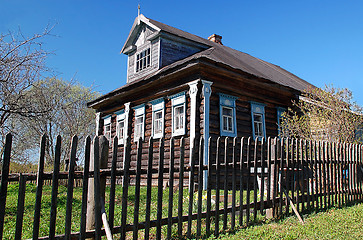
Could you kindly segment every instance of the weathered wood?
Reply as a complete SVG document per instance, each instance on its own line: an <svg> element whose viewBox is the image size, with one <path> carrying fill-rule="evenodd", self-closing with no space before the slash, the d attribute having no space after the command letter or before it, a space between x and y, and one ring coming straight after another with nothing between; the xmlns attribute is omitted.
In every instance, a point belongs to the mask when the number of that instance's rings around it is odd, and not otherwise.
<svg viewBox="0 0 363 240"><path fill-rule="evenodd" d="M202 204L202 200L203 180L203 168L204 160L203 156L204 150L204 141L203 137L200 138L199 148L199 152L198 175L198 198L197 207L198 205L197 214L197 237L199 237L201 236L201 232Z"/></svg>
<svg viewBox="0 0 363 240"><path fill-rule="evenodd" d="M108 220L110 228L113 229L114 223L115 202L115 198L116 180L116 174L117 162L118 142L118 138L116 135L113 139L112 155L111 170L110 184L109 203L109 220Z"/></svg>
<svg viewBox="0 0 363 240"><path fill-rule="evenodd" d="M49 237L50 239L54 239L56 227L57 204L58 188L59 172L60 168L61 148L61 140L62 142L61 136L58 135L56 141L55 156L53 172L52 185L51 207L50 215L49 232Z"/></svg>
<svg viewBox="0 0 363 240"><path fill-rule="evenodd" d="M231 223L231 229L234 230L235 228L235 224L236 218L235 220L236 210L236 184L237 158L237 137L234 137L233 142L233 146L232 155L233 153L232 160L232 204Z"/></svg>
<svg viewBox="0 0 363 240"><path fill-rule="evenodd" d="M44 135L41 138L40 153L38 165L37 180L36 196L36 200L34 210L33 233L33 239L38 239L39 235L40 211L41 211L41 200L42 196L43 182L44 181L43 176L44 169L45 155L45 149L47 137L48 136Z"/></svg>
<svg viewBox="0 0 363 240"><path fill-rule="evenodd" d="M228 208L228 159L229 143L229 139L227 136L225 139L224 158L224 201L223 220L223 230L226 230L227 228L227 219L228 217L226 209Z"/></svg>
<svg viewBox="0 0 363 240"><path fill-rule="evenodd" d="M174 143L174 138L171 138L170 141L170 152L169 171L169 195L168 212L168 216L167 235L167 239L171 239L172 222L173 208L173 197L174 177L174 150L175 152Z"/></svg>
<svg viewBox="0 0 363 240"><path fill-rule="evenodd" d="M73 136L71 145L70 158L70 162L68 176L67 197L66 208L65 235L65 239L70 239L71 228L72 220L72 205L73 199L74 179L74 174L76 163L76 158L77 146L78 138L77 136Z"/></svg>
<svg viewBox="0 0 363 240"><path fill-rule="evenodd" d="M6 136L5 140L4 151L2 167L1 176L0 197L0 238L1 240L3 236L4 222L5 213L6 201L7 192L8 180L9 172L11 155L12 141L12 136L9 132Z"/></svg>
<svg viewBox="0 0 363 240"><path fill-rule="evenodd" d="M136 240L138 239L138 224L139 216L140 196L140 189L141 169L141 164L142 144L142 140L141 137L138 141L137 152L137 167L136 172L135 191L135 195L134 214L134 224L133 235L133 239Z"/></svg>
<svg viewBox="0 0 363 240"><path fill-rule="evenodd" d="M219 136L217 140L216 153L216 176L215 174L216 182L216 186L215 207L215 229L214 234L216 237L219 236L219 215L220 209L219 205L220 199L220 192L219 188L220 176L220 149L221 139Z"/></svg>
<svg viewBox="0 0 363 240"><path fill-rule="evenodd" d="M126 239L126 235L127 215L128 194L129 180L129 175L130 161L131 161L130 152L131 148L130 137L126 138L125 151L124 170L123 184L122 203L121 222L121 238L119 239Z"/></svg>
<svg viewBox="0 0 363 240"><path fill-rule="evenodd" d="M281 140L280 149L280 164L281 174L279 183L279 187L280 191L279 194L280 198L279 205L279 216L282 216L283 210L283 190L282 192L284 177L284 164L285 160L284 159L285 155L284 146L286 146L286 143L287 139L283 139Z"/></svg>
<svg viewBox="0 0 363 240"><path fill-rule="evenodd" d="M195 150L196 146L195 139L192 139L191 148L190 170L189 175L189 197L188 216L189 214L188 220L187 233L187 237L189 238L191 237L192 219L191 217L193 212L193 200L194 186L195 160Z"/></svg>
<svg viewBox="0 0 363 240"><path fill-rule="evenodd" d="M249 225L250 217L250 171L251 167L250 162L250 151L251 137L249 137L247 141L247 154L246 152L247 160L246 158L247 166L247 170L248 174L247 179L247 185L246 202L247 206L246 215L246 225Z"/></svg>
<svg viewBox="0 0 363 240"><path fill-rule="evenodd" d="M150 225L150 218L151 204L151 200L152 180L152 171L153 163L152 165L153 155L153 139L154 138L150 137L148 147L148 157L147 176L147 184L146 201L145 220L146 225L145 226L145 231L144 236L145 234L145 239L149 239Z"/></svg>
<svg viewBox="0 0 363 240"><path fill-rule="evenodd" d="M209 236L210 234L211 216L211 201L212 201L211 197L212 183L211 184L212 178L212 162L211 153L212 155L211 148L211 143L212 139L213 138L209 137L208 142L208 172L207 179L208 177L207 186L207 200L206 219L206 235Z"/></svg>
<svg viewBox="0 0 363 240"><path fill-rule="evenodd" d="M253 183L254 191L253 189L254 197L254 206L257 206L256 205L258 200L257 199L258 195L257 190L258 192L257 173L258 158L257 154L258 144L258 139L255 139L254 145L253 160L254 165L253 167L254 171L253 176ZM254 207L253 211L254 217L254 221L258 220L257 219L257 209L258 208Z"/></svg>
<svg viewBox="0 0 363 240"><path fill-rule="evenodd" d="M180 152L179 179L179 185L178 204L178 218L181 219L183 215L183 194L184 174L184 156L185 152L184 151L185 141L183 136L180 140ZM182 221L179 221L178 224L178 236L182 236L183 225Z"/></svg>
<svg viewBox="0 0 363 240"><path fill-rule="evenodd" d="M265 138L262 138L261 145L261 173L260 190L260 199L261 203L260 208L260 214L263 215L264 213L264 193L265 191L264 186L265 168L265 157L264 153L265 149Z"/></svg>
<svg viewBox="0 0 363 240"><path fill-rule="evenodd" d="M80 240L84 240L86 237L85 238L86 227L86 223L87 203L88 193L89 173L90 163L91 139L89 135L85 140L85 156L84 165L83 178L82 183L83 181L82 196L82 201L80 231Z"/></svg>
<svg viewBox="0 0 363 240"><path fill-rule="evenodd" d="M243 210L242 208L244 200L243 198L244 194L243 195L244 190L243 185L243 174L244 168L243 151L245 146L244 143L244 137L241 138L240 151L240 184L239 189L240 193L239 200L240 198L239 216L239 225L242 226L243 224Z"/></svg>
<svg viewBox="0 0 363 240"><path fill-rule="evenodd" d="M19 180L18 200L17 207L17 211L15 236L15 240L20 240L22 236L22 228L24 212L25 193L26 189L26 176L20 173Z"/></svg>
<svg viewBox="0 0 363 240"><path fill-rule="evenodd" d="M162 138L160 139L159 148L159 162L158 181L158 185L157 204L157 221L158 223L156 227L156 239L161 239L161 230L162 224L161 226L162 213L162 209L163 189L163 180L164 160L164 139Z"/></svg>

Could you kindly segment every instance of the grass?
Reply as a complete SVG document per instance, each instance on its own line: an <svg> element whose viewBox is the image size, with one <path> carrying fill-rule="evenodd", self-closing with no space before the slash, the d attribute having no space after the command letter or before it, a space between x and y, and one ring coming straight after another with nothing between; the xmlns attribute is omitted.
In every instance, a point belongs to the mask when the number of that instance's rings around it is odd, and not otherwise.
<svg viewBox="0 0 363 240"><path fill-rule="evenodd" d="M363 239L363 234L361 230L363 223L361 220L363 216L363 205L361 204L354 207L339 209L332 209L324 213L312 214L306 217L306 223L303 227L294 216L286 218L278 222L269 222L265 220L263 216L258 213L257 218L255 223L250 222L251 226L247 228L243 228L236 232L228 232L220 237L224 239L324 239L341 238L347 237L350 239ZM6 207L4 231L4 239L14 239L17 208L18 184L10 184L8 188L8 193ZM26 192L24 216L22 239L28 239L32 237L35 196L36 186L33 184L27 184ZM40 230L40 236L47 236L49 229L50 201L51 201L51 186L44 186L43 191ZM67 187L60 185L59 187L56 230L56 234L63 234L64 232L66 209L66 201ZM80 219L82 188L78 187L74 189L72 211L72 232L78 232L80 227ZM119 226L121 223L122 189L121 185L116 187L115 208L115 219L114 226ZM133 224L135 193L135 188L130 185L128 196L128 211L127 224ZM141 187L140 192L140 205L139 222L145 221L146 196L146 187ZM151 220L156 219L157 199L157 188L153 186L151 197ZM162 217L167 219L168 213L168 189L163 190L163 206ZM188 215L189 197L188 189L185 188L183 194L183 215ZM173 199L173 216L177 216L178 193L175 193ZM177 225L174 223L172 231L174 237L177 237ZM223 220L223 215L220 215L219 227L222 232ZM196 221L192 222L192 233L196 233ZM202 221L202 234L205 234L205 218ZM151 237L155 236L156 228L151 228L150 233ZM194 201L193 212L196 213L196 196L194 196ZM166 238L166 225L162 229L162 235ZM107 186L106 191L106 200L109 199L109 189ZM143 237L144 231L140 229L139 238ZM186 233L187 223L184 223L183 233ZM239 192L237 192L237 205L239 205ZM243 203L246 203L246 192L245 190ZM213 219L211 228L212 232L215 226ZM252 212L250 221L254 221L254 216ZM230 227L230 214L228 217L228 227ZM132 232L128 232L127 236L132 238ZM108 215L108 204L106 201L106 212ZM253 193L252 190L250 200L253 201ZM223 202L220 202L220 208L223 208ZM220 191L220 195L223 196L223 191ZM114 239L119 239L117 234ZM246 219L244 215L244 224Z"/></svg>
<svg viewBox="0 0 363 240"><path fill-rule="evenodd" d="M310 239L363 239L363 203L357 205L340 209L335 208L327 210L326 212L322 212L305 216L305 225L300 224L295 216L291 216L280 221L262 222L258 225L251 226L244 229L240 229L235 232L231 232L220 236L221 239Z"/></svg>

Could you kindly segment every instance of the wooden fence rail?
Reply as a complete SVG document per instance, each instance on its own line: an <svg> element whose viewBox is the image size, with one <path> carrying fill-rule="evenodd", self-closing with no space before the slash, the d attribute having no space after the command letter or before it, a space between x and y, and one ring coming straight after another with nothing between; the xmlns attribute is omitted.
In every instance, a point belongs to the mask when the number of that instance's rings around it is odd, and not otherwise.
<svg viewBox="0 0 363 240"><path fill-rule="evenodd" d="M204 165L204 139L192 142L190 149L190 164L184 165L185 147L184 139L171 139L169 144L165 144L164 139L150 140L146 143L141 140L137 143L136 158L132 157L130 140L125 140L124 159L118 159L118 141L116 136L110 151L108 141L103 137L87 138L84 146L85 158L82 172L75 169L78 140L76 136L72 139L68 171L60 171L61 137L57 137L53 171L44 173L46 135L41 138L38 173L10 173L12 136L8 134L6 140L2 165L0 195L0 239L20 239L24 238L43 239L83 239L90 238L99 239L103 236L110 238L132 239L147 238L198 237L214 233L217 237L221 231L247 225L267 217L278 217L292 213L291 205L296 214L323 210L361 201L363 197L363 176L362 145L308 141L304 140L271 138L255 141L251 138L228 138L208 139L208 164ZM18 183L16 212L13 218L7 209L8 184L12 182ZM36 180L35 198L30 196L27 184ZM34 215L29 217L26 204L30 201L34 201ZM60 215L61 194L65 194L65 214ZM24 227L32 219L32 233L25 233ZM60 193L60 182L66 181L66 193ZM142 165L141 158L147 154L147 166ZM148 153L143 152L143 144L148 144ZM123 168L117 168L117 161L123 161ZM104 168L108 161L112 162L110 169ZM79 188L81 193L78 199L75 193ZM46 191L50 191L50 198L45 198ZM158 142L158 150L155 149L154 142ZM52 187L44 186L45 181ZM164 157L165 152L169 152L168 157ZM16 219L15 225L10 222ZM207 184L203 184L206 176Z"/></svg>

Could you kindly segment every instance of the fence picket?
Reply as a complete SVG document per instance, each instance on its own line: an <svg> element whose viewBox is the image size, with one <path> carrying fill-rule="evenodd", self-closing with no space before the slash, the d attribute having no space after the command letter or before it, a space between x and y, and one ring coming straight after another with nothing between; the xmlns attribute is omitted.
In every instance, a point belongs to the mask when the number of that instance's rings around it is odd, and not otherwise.
<svg viewBox="0 0 363 240"><path fill-rule="evenodd" d="M170 141L170 152L169 171L169 195L168 212L168 216L167 235L167 239L171 239L172 228L172 224L173 206L173 197L174 177L174 138L171 138Z"/></svg>
<svg viewBox="0 0 363 240"><path fill-rule="evenodd" d="M243 191L244 193L243 183L244 165L244 159L243 161L244 154L243 156L244 144L244 137L241 138L240 153L240 188L239 186L240 193L239 200L240 198L239 216L239 225L242 226L243 224L243 205L244 201L243 196L244 196Z"/></svg>
<svg viewBox="0 0 363 240"><path fill-rule="evenodd" d="M133 239L136 240L138 239L138 235L139 225L138 227L139 221L139 216L140 196L140 189L141 173L141 169L142 149L142 138L140 138L137 145L137 158L136 167L135 186L135 195L134 212L133 231Z"/></svg>
<svg viewBox="0 0 363 240"><path fill-rule="evenodd" d="M26 183L27 177L20 173L19 178L19 186L18 195L17 212L16 225L15 236L15 240L20 240L22 236L22 228L24 212L25 193L26 189Z"/></svg>
<svg viewBox="0 0 363 240"><path fill-rule="evenodd" d="M223 220L223 230L226 230L227 228L227 219L228 197L228 162L229 144L229 138L227 137L225 138L224 157L224 189L224 201Z"/></svg>
<svg viewBox="0 0 363 240"><path fill-rule="evenodd" d="M261 162L260 166L261 168L261 172L260 189L260 209L260 214L263 215L264 213L264 195L265 191L264 186L265 188L264 184L265 166L265 154L264 156L265 150L265 138L262 138L261 145L261 158L260 156ZM257 206L256 207L257 209Z"/></svg>
<svg viewBox="0 0 363 240"><path fill-rule="evenodd" d="M211 197L212 183L211 185L212 177L212 170L211 151L211 137L209 137L208 142L208 160L207 158L208 164L207 183L207 196L206 223L206 235L209 236L210 234L211 216L211 201L212 201Z"/></svg>
<svg viewBox="0 0 363 240"><path fill-rule="evenodd" d="M130 174L129 176L129 171L131 159L131 154L130 156L131 148L131 141L129 137L126 138L125 151L125 155L123 167L123 174L124 172L123 181L122 202L121 223L121 238L119 239L126 239L126 235L127 215L127 207L129 180Z"/></svg>
<svg viewBox="0 0 363 240"><path fill-rule="evenodd" d="M39 235L40 214L41 208L41 203L43 184L44 179L43 176L44 169L45 155L45 149L47 137L44 134L41 139L40 151L40 155L39 159L37 177L36 200L34 210L33 233L33 239L38 239ZM2 229L0 229L1 231L2 233Z"/></svg>
<svg viewBox="0 0 363 240"><path fill-rule="evenodd" d="M234 137L233 141L232 158L232 204L231 223L231 229L234 230L235 228L235 224L236 206L236 180L237 162L237 141L237 137Z"/></svg>
<svg viewBox="0 0 363 240"><path fill-rule="evenodd" d="M246 225L249 225L250 217L250 184L251 172L250 155L250 151L251 137L249 137L247 141L247 157L246 162L247 162L246 166L247 170L247 184L246 201L247 206L246 213Z"/></svg>
<svg viewBox="0 0 363 240"><path fill-rule="evenodd" d="M80 229L80 240L82 240L86 239L85 235L86 229L86 218L87 208L88 188L89 175L90 159L91 139L89 135L85 140L85 154L84 167L83 176L82 183L83 181L82 196L82 200Z"/></svg>
<svg viewBox="0 0 363 240"><path fill-rule="evenodd" d="M116 176L117 160L118 142L118 138L116 135L113 139L112 155L111 168L110 184L109 203L109 211L108 220L111 231L112 230L114 225L114 220L115 204L115 200L116 180Z"/></svg>
<svg viewBox="0 0 363 240"><path fill-rule="evenodd" d="M201 235L201 221L202 215L201 217L202 211L202 200L203 180L203 167L204 161L203 156L204 150L203 152L204 141L203 137L201 137L199 145L199 152L198 175L198 192L197 207L198 205L197 214L197 237L200 237Z"/></svg>
<svg viewBox="0 0 363 240"><path fill-rule="evenodd" d="M219 213L220 193L219 189L220 179L220 149L221 139L219 136L217 140L216 155L216 177L215 175L216 181L216 186L215 205L215 233L214 233L216 237L219 236Z"/></svg>
<svg viewBox="0 0 363 240"><path fill-rule="evenodd" d="M147 184L146 201L145 220L145 231L144 233L145 239L149 239L150 225L150 221L151 201L152 181L152 177L153 157L153 139L151 136L149 140L148 151L148 157L147 176Z"/></svg>
<svg viewBox="0 0 363 240"><path fill-rule="evenodd" d="M161 239L161 229L162 225L161 224L162 214L162 210L163 190L163 180L164 160L164 140L165 139L161 138L159 144L159 161L158 178L158 182L157 211L157 218L156 235L156 239Z"/></svg>
<svg viewBox="0 0 363 240"><path fill-rule="evenodd" d="M62 142L61 136L58 135L56 141L55 156L53 172L52 185L51 207L50 216L49 233L49 237L50 239L54 239L55 235L56 225L57 205L58 185L59 172L60 168L61 147L61 140Z"/></svg>
<svg viewBox="0 0 363 240"><path fill-rule="evenodd" d="M184 153L185 145L185 141L183 136L180 140L180 154L179 173L179 186L178 205L178 220L179 218L178 225L178 235L182 237L183 222L179 220L182 219L183 215L183 195L184 175L184 157L185 151Z"/></svg>

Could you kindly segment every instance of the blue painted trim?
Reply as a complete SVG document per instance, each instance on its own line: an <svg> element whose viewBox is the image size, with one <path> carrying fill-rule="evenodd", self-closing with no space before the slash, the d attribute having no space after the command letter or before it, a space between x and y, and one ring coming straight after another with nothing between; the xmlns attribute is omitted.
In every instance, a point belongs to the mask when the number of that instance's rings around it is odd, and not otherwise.
<svg viewBox="0 0 363 240"><path fill-rule="evenodd" d="M173 99L181 96L185 96L186 95L186 91L181 91L183 92L180 92L171 96L169 96L169 99Z"/></svg>
<svg viewBox="0 0 363 240"><path fill-rule="evenodd" d="M162 98L164 97L160 98L150 101L151 104L154 105L155 105L159 103L164 102L164 98Z"/></svg>
<svg viewBox="0 0 363 240"><path fill-rule="evenodd" d="M112 115L110 114L108 115L107 115L101 118L104 120L110 118L111 118Z"/></svg>
<svg viewBox="0 0 363 240"><path fill-rule="evenodd" d="M125 113L125 110L123 109L121 110L120 110L114 113L117 115L120 115Z"/></svg>
<svg viewBox="0 0 363 240"><path fill-rule="evenodd" d="M133 107L131 108L135 110L137 109L145 107L145 104L141 104Z"/></svg>
<svg viewBox="0 0 363 240"><path fill-rule="evenodd" d="M232 96L222 93L218 93L219 97L219 109L220 129L220 134L221 136L236 137L237 135L236 113L236 106L235 102L238 97ZM222 108L224 107L228 107L232 109L233 111L232 122L233 120L233 130L232 132L226 131L223 130L223 113Z"/></svg>
<svg viewBox="0 0 363 240"><path fill-rule="evenodd" d="M254 113L257 113L262 115L263 127L263 137L265 138L266 138L266 134L265 117L265 108L266 104L250 101L251 105L251 113L252 127L252 131L253 139L256 139L257 137L257 136L255 136L254 118ZM258 107L262 108L263 111L256 111ZM258 136L258 139L258 140L262 140L262 137L260 136Z"/></svg>

